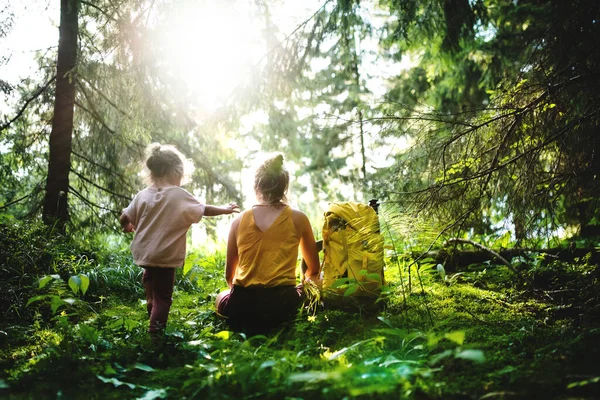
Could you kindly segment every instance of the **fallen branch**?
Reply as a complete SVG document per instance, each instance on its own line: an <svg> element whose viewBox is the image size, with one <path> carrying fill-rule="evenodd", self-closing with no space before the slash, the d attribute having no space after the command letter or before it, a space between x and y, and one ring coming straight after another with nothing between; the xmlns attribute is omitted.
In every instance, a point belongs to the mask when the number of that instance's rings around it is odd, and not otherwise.
<svg viewBox="0 0 600 400"><path fill-rule="evenodd" d="M566 262L574 262L587 256L590 255L589 263L600 263L600 252L594 248L551 248L543 249L521 248L512 248L510 249L495 250L494 252L506 260L510 260L515 257L530 256L533 254L538 254L545 257ZM433 260L437 263L443 264L447 270L459 270L471 264L481 264L490 260L490 252L482 249L476 250L441 249L420 253L408 254L411 259L416 257L429 258Z"/></svg>
<svg viewBox="0 0 600 400"><path fill-rule="evenodd" d="M443 247L446 247L453 243L461 243L470 244L477 248L487 252L498 259L501 263L507 266L514 273L520 277L520 273L516 270L512 264L499 254L493 250L482 245L474 241L467 239L451 238L444 243Z"/></svg>

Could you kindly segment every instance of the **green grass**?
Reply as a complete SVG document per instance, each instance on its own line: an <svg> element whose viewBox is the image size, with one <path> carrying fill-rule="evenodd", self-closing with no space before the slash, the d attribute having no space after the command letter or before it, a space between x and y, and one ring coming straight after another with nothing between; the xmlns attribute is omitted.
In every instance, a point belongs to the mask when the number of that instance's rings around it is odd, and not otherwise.
<svg viewBox="0 0 600 400"><path fill-rule="evenodd" d="M397 266L390 265L385 275L390 287L382 309L375 313L348 312L330 309L320 310L316 315L300 314L296 322L274 335L251 337L227 331L227 325L214 314L214 298L224 284L222 253L196 258L187 276L179 276L165 338L156 342L146 332L148 322L138 283L126 279L138 279L128 263L112 266L110 273L90 270L90 275L115 281L109 288L90 285L90 291L73 304L62 304L54 314L49 311L51 305L42 301L29 306L33 318L0 322L0 396L11 398L75 398L98 399L125 398L279 399L402 398L414 399L541 398L587 399L600 398L599 305L596 268L586 268L584 274L576 274L578 268L557 269L552 281L562 286L533 290L514 287L509 273L498 267L469 272L445 285L433 270L421 272L422 286L413 273L412 293L408 293Z"/></svg>

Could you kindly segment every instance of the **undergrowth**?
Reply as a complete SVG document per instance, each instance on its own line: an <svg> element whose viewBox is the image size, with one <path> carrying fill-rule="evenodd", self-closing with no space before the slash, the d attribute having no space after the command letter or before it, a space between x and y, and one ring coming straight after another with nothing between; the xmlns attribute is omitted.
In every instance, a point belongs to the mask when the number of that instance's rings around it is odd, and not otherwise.
<svg viewBox="0 0 600 400"><path fill-rule="evenodd" d="M109 399L114 398L290 399L391 398L422 399L556 398L591 399L600 397L599 326L598 268L581 259L579 263L530 265L527 285L516 285L509 269L492 265L475 265L449 278L426 262L411 266L413 285L407 289L407 266L387 259L386 293L378 312L350 312L322 307L314 314L304 310L295 322L273 335L249 337L228 331L227 325L214 314L214 298L223 286L224 254L191 253L185 268L178 271L176 291L165 337L157 341L146 333L148 322L139 279L139 271L122 250L103 249L78 255L59 247L47 251L66 256L60 275L40 284L47 271L22 281L31 297L42 296L38 301L20 304L19 316L3 319L0 325L0 396L14 399L61 398ZM69 286L68 278L79 273L89 278L89 287Z"/></svg>

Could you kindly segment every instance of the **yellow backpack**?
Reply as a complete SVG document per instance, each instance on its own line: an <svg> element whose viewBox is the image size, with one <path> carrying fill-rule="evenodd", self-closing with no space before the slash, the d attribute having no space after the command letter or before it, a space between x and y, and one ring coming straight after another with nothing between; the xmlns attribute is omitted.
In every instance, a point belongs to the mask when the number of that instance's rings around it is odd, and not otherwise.
<svg viewBox="0 0 600 400"><path fill-rule="evenodd" d="M379 296L381 287L384 283L384 241L380 232L378 215L373 207L360 203L349 202L345 203L331 203L325 214L325 219L323 229L323 247L324 255L322 267L323 279L323 294L325 300L342 300L352 298L376 300Z"/></svg>

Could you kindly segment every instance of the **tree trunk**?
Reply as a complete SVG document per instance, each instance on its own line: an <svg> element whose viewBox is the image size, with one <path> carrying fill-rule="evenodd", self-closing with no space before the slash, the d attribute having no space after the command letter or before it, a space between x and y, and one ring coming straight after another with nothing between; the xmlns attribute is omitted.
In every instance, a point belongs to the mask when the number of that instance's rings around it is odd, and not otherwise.
<svg viewBox="0 0 600 400"><path fill-rule="evenodd" d="M67 196L69 189L69 179L75 94L75 82L74 75L76 63L78 46L78 0L61 0L61 13L59 35L56 87L52 129L49 141L49 151L48 170L45 196L43 210L43 219L46 224L54 226L64 233L66 222L70 219L67 204Z"/></svg>

